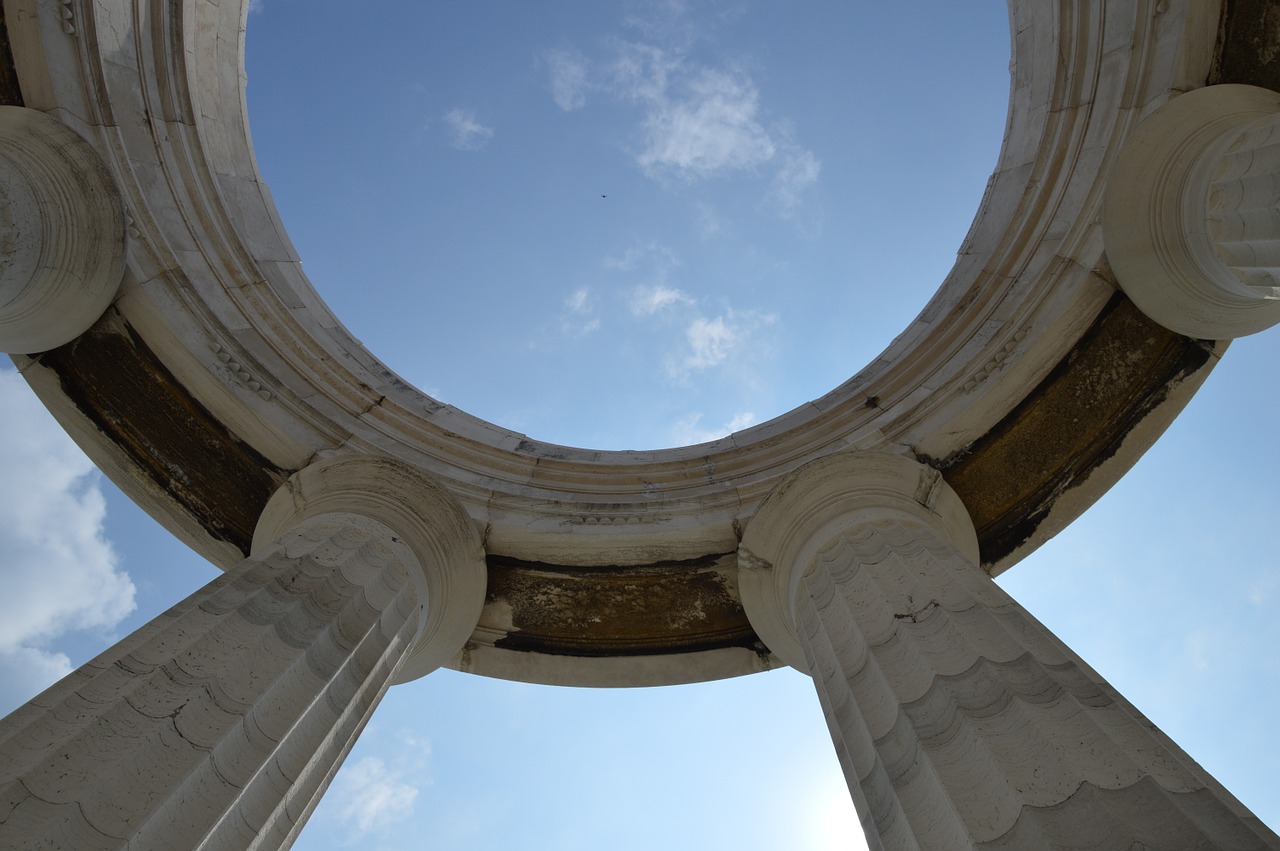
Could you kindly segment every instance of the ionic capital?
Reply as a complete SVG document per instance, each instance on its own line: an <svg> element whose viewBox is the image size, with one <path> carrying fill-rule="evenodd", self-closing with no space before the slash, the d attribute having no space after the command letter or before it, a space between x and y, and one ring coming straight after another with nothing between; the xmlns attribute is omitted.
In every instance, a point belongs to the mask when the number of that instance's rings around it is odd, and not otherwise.
<svg viewBox="0 0 1280 851"><path fill-rule="evenodd" d="M1280 323L1280 92L1244 85L1215 85L1179 95L1146 118L1134 131L1116 161L1105 199L1103 227L1107 256L1120 287L1146 315L1172 331L1199 339L1226 340L1254 333Z"/></svg>
<svg viewBox="0 0 1280 851"><path fill-rule="evenodd" d="M745 610L754 629L770 650L792 667L808 672L808 665L797 633L796 604L802 576L822 550L839 536L876 521L895 520L911 527L927 529L949 543L976 565L979 560L978 543L971 520L961 500L934 469L898 455L861 451L836 453L806 464L779 484L748 523L739 547L739 588Z"/></svg>
<svg viewBox="0 0 1280 851"><path fill-rule="evenodd" d="M315 524L336 520L379 531L380 542L399 553L417 588L422 614L419 634L396 679L401 682L421 677L453 658L462 649L476 627L485 598L487 575L483 546L477 528L454 497L425 474L400 461L384 457L356 456L318 461L295 473L268 501L255 530L251 554L257 559L282 546L291 534Z"/></svg>
<svg viewBox="0 0 1280 851"><path fill-rule="evenodd" d="M31 354L54 348L75 339L96 322L116 296L124 273L125 220L122 200L108 169L94 149L71 129L40 111L14 106L0 106L0 351L12 354Z"/></svg>

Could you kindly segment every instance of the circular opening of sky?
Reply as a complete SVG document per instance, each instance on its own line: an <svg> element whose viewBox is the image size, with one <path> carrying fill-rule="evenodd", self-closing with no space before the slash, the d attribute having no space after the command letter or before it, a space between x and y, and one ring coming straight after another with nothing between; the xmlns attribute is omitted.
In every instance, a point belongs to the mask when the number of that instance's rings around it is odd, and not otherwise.
<svg viewBox="0 0 1280 851"><path fill-rule="evenodd" d="M1008 100L1009 19L1000 2L891 4L723 2L387 3L359 14L337 0L252 1L247 34L248 106L258 162L313 285L355 336L407 380L444 402L540 440L605 449L656 448L702 442L759 423L829 391L870 361L909 323L948 273L997 158Z"/></svg>

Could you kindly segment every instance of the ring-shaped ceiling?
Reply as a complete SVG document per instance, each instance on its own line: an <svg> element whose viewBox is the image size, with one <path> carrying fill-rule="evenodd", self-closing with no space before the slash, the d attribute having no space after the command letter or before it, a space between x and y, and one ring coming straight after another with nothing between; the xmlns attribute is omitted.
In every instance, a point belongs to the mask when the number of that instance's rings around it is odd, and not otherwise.
<svg viewBox="0 0 1280 851"><path fill-rule="evenodd" d="M5 19L22 103L60 118L98 149L118 182L130 218L125 281L112 309L91 331L67 346L20 361L28 380L92 458L140 504L204 555L225 568L245 555L259 511L287 475L320 458L369 453L397 458L429 474L457 498L484 536L490 588L479 628L455 667L514 679L590 685L656 684L730 676L777 666L743 615L736 587L736 550L742 530L778 480L808 461L846 448L882 449L940 468L972 515L988 570L1004 570L1064 526L1111 485L1176 415L1222 348L1169 333L1141 315L1117 290L1105 259L1099 216L1110 166L1136 123L1177 93L1206 84L1219 30L1219 5L1171 0L1093 3L1010 0L1011 80L1008 122L998 163L954 267L922 312L881 355L831 392L780 417L711 443L659 451L597 451L540 443L437 402L400 379L346 332L309 284L256 166L246 117L243 54L248 1L62 3L62 19L37 14L37 0L5 0Z"/></svg>

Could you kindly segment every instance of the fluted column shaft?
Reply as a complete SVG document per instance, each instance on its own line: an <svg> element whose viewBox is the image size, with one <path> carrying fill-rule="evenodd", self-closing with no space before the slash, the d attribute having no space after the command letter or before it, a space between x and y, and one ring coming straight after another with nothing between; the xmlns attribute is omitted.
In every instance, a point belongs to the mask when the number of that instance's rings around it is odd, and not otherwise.
<svg viewBox="0 0 1280 851"><path fill-rule="evenodd" d="M934 470L899 456L854 452L813 461L778 487L748 524L739 552L744 606L761 636L783 659L810 673L871 849L1169 849L1280 849L1280 840L976 565L977 542L961 502Z"/></svg>
<svg viewBox="0 0 1280 851"><path fill-rule="evenodd" d="M1219 258L1235 278L1264 298L1280 296L1280 112L1250 122L1239 132L1213 169L1207 202L1208 235Z"/></svg>
<svg viewBox="0 0 1280 851"><path fill-rule="evenodd" d="M291 842L385 691L419 628L418 594L403 563L366 528L330 521L295 534L267 557L247 559L0 722L5 737L0 744L0 846L66 848L177 848L282 847Z"/></svg>
<svg viewBox="0 0 1280 851"><path fill-rule="evenodd" d="M803 575L797 600L799 635L849 785L858 789L881 847L889 849L1036 848L1262 849L1278 847L1274 835L987 576L926 529L883 520L847 531L826 547Z"/></svg>
<svg viewBox="0 0 1280 851"><path fill-rule="evenodd" d="M0 722L0 848L99 849L276 849L290 846L391 682L427 672L458 653L475 627L483 601L486 572L478 532L452 496L415 469L392 459L358 456L318 462L298 472L270 499L259 521L251 556Z"/></svg>

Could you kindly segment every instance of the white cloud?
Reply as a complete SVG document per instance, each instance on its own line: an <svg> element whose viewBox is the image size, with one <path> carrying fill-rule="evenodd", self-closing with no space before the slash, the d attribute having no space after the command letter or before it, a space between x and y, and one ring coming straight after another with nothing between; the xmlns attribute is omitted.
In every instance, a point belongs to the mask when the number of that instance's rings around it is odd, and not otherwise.
<svg viewBox="0 0 1280 851"><path fill-rule="evenodd" d="M545 53L553 99L564 112L585 107L588 92L601 93L639 107L639 138L633 143L634 161L652 179L685 183L743 173L774 172L765 196L765 204L782 218L795 219L802 205L805 191L817 182L822 167L816 155L795 143L793 127L786 121L765 121L757 86L741 64L728 60L711 65L695 60L695 46L708 38L703 30L718 17L733 18L743 11L734 4L694 20L687 3L671 0L646 5L644 14L627 16L622 23L641 37L636 42L614 37L610 43L612 56L591 63L578 51L564 47ZM723 226L703 209L703 235L717 234Z"/></svg>
<svg viewBox="0 0 1280 851"><path fill-rule="evenodd" d="M682 290L660 284L649 286L642 286L636 289L628 305L631 312L637 316L650 316L668 307L679 304L690 305L694 303L692 298Z"/></svg>
<svg viewBox="0 0 1280 851"><path fill-rule="evenodd" d="M694 61L690 51L701 36L689 28L684 6L675 4L665 8L660 26L644 26L632 19L628 25L645 33L650 42L614 41L613 58L596 66L602 69L595 81L588 79L587 62L579 54L561 49L547 54L553 96L560 108L567 111L585 106L587 90L601 91L640 107L640 128L634 156L636 164L651 178L685 183L742 173L755 174L768 167L774 174L764 197L768 207L783 218L794 219L803 204L804 193L818 181L822 166L816 155L795 143L794 130L787 121L766 124L760 102L760 92L749 75L731 62L713 66ZM704 235L718 233L722 225L703 209Z"/></svg>
<svg viewBox="0 0 1280 851"><path fill-rule="evenodd" d="M580 287L571 294L565 301L565 305L572 313L584 313L590 310L589 302L590 294L589 288L585 287Z"/></svg>
<svg viewBox="0 0 1280 851"><path fill-rule="evenodd" d="M671 435L676 445L690 445L712 441L749 427L757 421L754 412L740 412L727 423L719 427L701 428L702 413L694 413L679 420L672 426Z"/></svg>
<svg viewBox="0 0 1280 851"><path fill-rule="evenodd" d="M601 322L595 314L595 304L589 287L584 286L578 288L565 299L564 304L567 313L561 318L561 332L567 336L580 337L591 333L601 328Z"/></svg>
<svg viewBox="0 0 1280 851"><path fill-rule="evenodd" d="M67 655L49 649L49 645L73 631L111 629L133 610L135 589L129 577L118 566L119 558L104 533L105 503L93 465L40 405L16 371L0 370L0 553L4 553L4 593L0 595L0 668L11 688L29 694L48 685L72 669Z"/></svg>
<svg viewBox="0 0 1280 851"><path fill-rule="evenodd" d="M352 829L355 840L374 832L382 832L388 825L405 819L412 815L419 788L405 781L407 768L389 768L380 757L364 757L353 764L345 766L337 778L330 794L342 802L338 818Z"/></svg>
<svg viewBox="0 0 1280 851"><path fill-rule="evenodd" d="M789 148L782 158L782 164L771 182L767 197L782 218L791 219L795 217L801 208L804 192L815 185L821 172L821 163L812 152L796 148Z"/></svg>
<svg viewBox="0 0 1280 851"><path fill-rule="evenodd" d="M685 333L687 348L683 354L668 358L666 366L669 377L680 382L687 379L692 372L704 370L723 365L734 352L746 352L748 342L761 327L773 324L777 316L749 311L741 312L730 309L725 314L709 319L703 316L696 317L686 327Z"/></svg>
<svg viewBox="0 0 1280 851"><path fill-rule="evenodd" d="M739 329L729 324L723 315L710 320L700 317L692 321L685 332L691 352L684 360L684 367L691 369L702 369L722 363L741 337Z"/></svg>
<svg viewBox="0 0 1280 851"><path fill-rule="evenodd" d="M262 11L263 9L265 0L249 0L248 9L249 14L254 14Z"/></svg>
<svg viewBox="0 0 1280 851"><path fill-rule="evenodd" d="M666 93L650 98L644 124L644 147L636 161L648 173L661 176L670 174L682 179L706 178L730 171L754 169L774 157L775 144L756 118L758 107L758 92L748 78L720 70L703 69L694 77L686 81L682 92L672 98Z"/></svg>
<svg viewBox="0 0 1280 851"><path fill-rule="evenodd" d="M609 75L614 93L623 99L652 107L666 103L670 78L681 70L683 60L678 52L674 53L655 45L620 42L609 70Z"/></svg>
<svg viewBox="0 0 1280 851"><path fill-rule="evenodd" d="M581 108L585 105L587 92L589 88L587 63L584 58L575 51L560 49L551 51L546 54L546 61L549 69L550 83L553 99L562 110L568 112Z"/></svg>
<svg viewBox="0 0 1280 851"><path fill-rule="evenodd" d="M477 150L487 145L493 135L494 130L479 123L473 110L455 108L444 115L443 119L449 130L453 146L460 150Z"/></svg>

